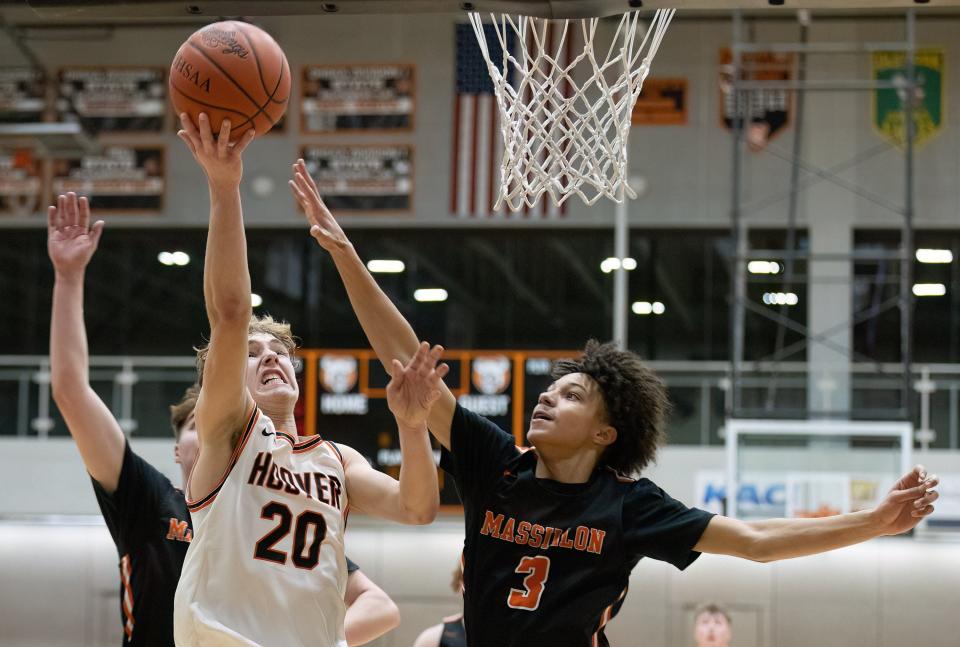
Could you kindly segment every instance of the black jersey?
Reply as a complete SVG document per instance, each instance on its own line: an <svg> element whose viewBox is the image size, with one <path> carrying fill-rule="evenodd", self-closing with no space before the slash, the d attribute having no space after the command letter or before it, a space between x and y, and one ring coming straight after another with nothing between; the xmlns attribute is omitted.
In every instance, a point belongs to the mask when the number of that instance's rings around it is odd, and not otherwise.
<svg viewBox="0 0 960 647"><path fill-rule="evenodd" d="M107 493L97 481L92 480L98 502L119 554L121 623L123 627L123 646L173 646L173 601L184 558L193 534L190 517L183 492L174 487L168 478L136 454L126 443L117 489L112 495Z"/></svg>
<svg viewBox="0 0 960 647"><path fill-rule="evenodd" d="M467 643L462 614L444 618L441 635L438 647L466 647Z"/></svg>
<svg viewBox="0 0 960 647"><path fill-rule="evenodd" d="M511 436L488 420L457 406L451 426L451 451L443 451L442 466L453 475L464 505L466 533L464 545L464 621L469 645L583 647L608 644L602 629L625 599L630 571L642 557L653 557L684 569L700 555L693 549L713 515L684 506L647 479L626 479L607 469L597 469L587 484L566 484L534 477L538 458L535 451L520 452Z"/></svg>
<svg viewBox="0 0 960 647"><path fill-rule="evenodd" d="M111 496L96 480L92 480L99 505L120 556L120 610L123 629L123 645L173 647L173 601L187 549L193 535L192 523L183 491L173 486L169 479L135 453L126 442L117 489ZM348 574L358 570L359 566L347 558Z"/></svg>

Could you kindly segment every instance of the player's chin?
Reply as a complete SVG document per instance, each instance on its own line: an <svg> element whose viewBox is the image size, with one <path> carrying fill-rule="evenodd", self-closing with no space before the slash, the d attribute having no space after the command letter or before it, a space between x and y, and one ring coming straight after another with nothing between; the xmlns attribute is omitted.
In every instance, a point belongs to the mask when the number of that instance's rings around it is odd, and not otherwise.
<svg viewBox="0 0 960 647"><path fill-rule="evenodd" d="M531 424L527 432L527 440L530 445L535 446L537 445L538 441L542 441L549 438L549 434L547 430L535 424Z"/></svg>
<svg viewBox="0 0 960 647"><path fill-rule="evenodd" d="M295 404L299 395L298 388L287 384L275 384L277 385L262 386L252 394L258 406L271 405Z"/></svg>

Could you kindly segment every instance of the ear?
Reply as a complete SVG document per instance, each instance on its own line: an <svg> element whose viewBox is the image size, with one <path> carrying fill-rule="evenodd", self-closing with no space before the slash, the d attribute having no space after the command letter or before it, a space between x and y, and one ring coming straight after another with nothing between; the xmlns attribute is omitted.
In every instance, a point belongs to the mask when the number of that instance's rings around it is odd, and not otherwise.
<svg viewBox="0 0 960 647"><path fill-rule="evenodd" d="M617 440L617 430L613 427L609 425L601 425L594 431L593 438L596 443L605 447L612 445Z"/></svg>
<svg viewBox="0 0 960 647"><path fill-rule="evenodd" d="M175 463L179 464L181 463L180 452L179 442L175 442L174 449L174 457Z"/></svg>

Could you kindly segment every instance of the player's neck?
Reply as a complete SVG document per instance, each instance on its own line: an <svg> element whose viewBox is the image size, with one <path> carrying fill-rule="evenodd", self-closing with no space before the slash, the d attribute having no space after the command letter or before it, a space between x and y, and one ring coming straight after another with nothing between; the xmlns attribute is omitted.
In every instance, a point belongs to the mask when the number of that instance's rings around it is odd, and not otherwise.
<svg viewBox="0 0 960 647"><path fill-rule="evenodd" d="M596 467L597 457L590 453L581 452L570 456L560 457L547 457L538 451L538 459L535 471L536 478L543 478L565 483L575 484L588 482Z"/></svg>
<svg viewBox="0 0 960 647"><path fill-rule="evenodd" d="M273 423L275 429L291 435L296 438L298 437L296 424L293 412L286 407L272 407L268 404L260 407L263 412Z"/></svg>

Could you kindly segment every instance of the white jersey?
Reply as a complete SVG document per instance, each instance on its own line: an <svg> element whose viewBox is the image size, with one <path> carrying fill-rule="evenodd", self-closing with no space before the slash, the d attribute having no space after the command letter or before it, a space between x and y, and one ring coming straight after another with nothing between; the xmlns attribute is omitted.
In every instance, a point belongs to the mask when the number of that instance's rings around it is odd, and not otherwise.
<svg viewBox="0 0 960 647"><path fill-rule="evenodd" d="M343 459L337 447L315 435L299 443L286 433L276 431L271 420L255 408L220 483L202 499L192 500L188 491L188 505L192 515L194 535L184 563L174 602L174 637L178 647L236 645L347 647L344 635L344 596L347 577L343 536L348 508Z"/></svg>

